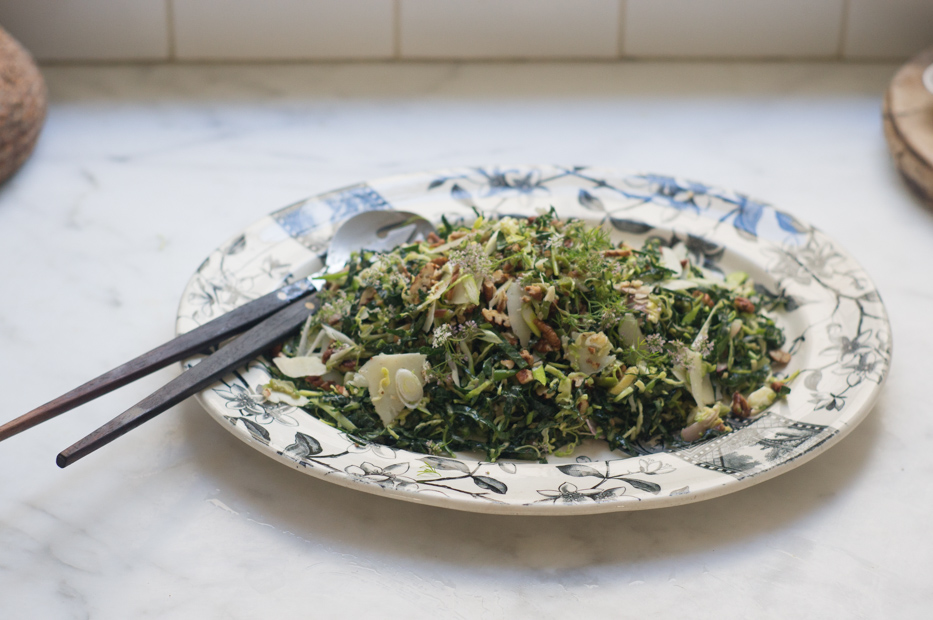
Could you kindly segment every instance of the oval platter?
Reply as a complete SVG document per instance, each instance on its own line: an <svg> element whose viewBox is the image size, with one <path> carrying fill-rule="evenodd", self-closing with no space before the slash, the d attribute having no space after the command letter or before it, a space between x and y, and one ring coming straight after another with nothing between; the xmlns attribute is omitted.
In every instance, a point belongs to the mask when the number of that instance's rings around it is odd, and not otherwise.
<svg viewBox="0 0 933 620"><path fill-rule="evenodd" d="M309 198L269 214L230 239L206 258L183 291L175 330L180 334L319 268L329 240L340 221L363 210L396 209L415 212L433 220L472 221L476 208L489 216L529 216L553 206L562 218L574 217L607 228L615 242L625 240L637 247L652 236L669 245L684 243L695 263L712 272L745 271L770 292L788 297L787 309L775 317L784 329L793 359L784 374L797 373L789 396L752 421L737 425L733 433L670 452L649 446L632 455L610 452L594 441L567 458L555 458L547 463L488 463L468 456L440 458L362 442L294 407L264 401L260 386L270 378L264 359L255 359L197 396L210 415L242 441L270 457L310 475L362 491L430 505L484 513L540 515L569 515L665 507L716 497L751 486L801 465L839 441L868 414L888 371L891 354L891 329L879 293L861 267L827 235L792 216L742 194L671 176L621 172L597 168L526 165L460 168L409 174L364 182Z"/></svg>

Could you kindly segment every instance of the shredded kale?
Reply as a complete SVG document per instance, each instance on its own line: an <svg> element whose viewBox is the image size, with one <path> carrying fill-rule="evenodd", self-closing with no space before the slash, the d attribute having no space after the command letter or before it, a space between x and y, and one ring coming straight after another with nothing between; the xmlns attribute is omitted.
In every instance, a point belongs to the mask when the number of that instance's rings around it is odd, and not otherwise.
<svg viewBox="0 0 933 620"><path fill-rule="evenodd" d="M289 377L273 369L277 379L308 400L303 408L324 422L342 428L359 439L438 456L462 451L482 452L487 460L508 459L543 461L551 454L569 455L584 438L602 438L611 448L631 452L639 445L663 443L672 446L731 430L730 423L753 416L790 390L773 374L772 363L787 363L782 330L762 311L776 309L781 300L759 288L743 273L734 273L719 281L691 263L684 248L666 248L656 239L639 248L612 244L606 231L574 220L559 220L554 211L527 219L478 219L470 228L443 222L439 236L382 253L364 250L354 255L345 270L333 276L301 334L282 345L283 356L316 358L327 371L315 376ZM387 360L405 360L407 375Z"/></svg>

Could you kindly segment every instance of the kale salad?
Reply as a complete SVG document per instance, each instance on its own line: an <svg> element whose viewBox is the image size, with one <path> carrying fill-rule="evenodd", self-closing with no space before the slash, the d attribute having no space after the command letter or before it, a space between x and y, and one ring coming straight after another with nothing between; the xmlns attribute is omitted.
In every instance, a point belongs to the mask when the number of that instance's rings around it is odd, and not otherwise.
<svg viewBox="0 0 933 620"><path fill-rule="evenodd" d="M579 221L559 219L553 210L537 217L489 219L479 216L471 226L444 225L426 240L379 253L365 250L354 255L344 270L330 276L300 334L276 348L264 394L269 401L292 404L359 439L432 455L478 452L487 460L520 459L544 462L549 455L568 456L583 440L597 438L626 453L649 445L675 447L732 430L729 425L756 415L790 390L772 369L789 363L782 331L768 315L781 301L757 290L748 275L738 271L716 279L691 262L683 246L668 248L655 238L640 248L612 244L606 231Z"/></svg>

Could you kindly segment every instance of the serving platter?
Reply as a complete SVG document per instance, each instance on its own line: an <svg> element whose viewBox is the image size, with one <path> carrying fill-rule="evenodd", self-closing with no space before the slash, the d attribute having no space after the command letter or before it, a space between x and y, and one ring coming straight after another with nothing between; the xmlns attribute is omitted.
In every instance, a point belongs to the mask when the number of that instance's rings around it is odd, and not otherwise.
<svg viewBox="0 0 933 620"><path fill-rule="evenodd" d="M211 417L251 447L304 473L359 490L430 505L482 513L564 515L666 507L706 499L743 489L801 465L839 441L868 414L888 372L891 354L890 326L879 293L861 267L827 235L791 215L740 193L666 175L621 172L598 168L524 165L445 169L377 179L321 194L272 212L233 237L206 258L183 291L175 329L180 334L319 268L330 237L342 219L364 210L396 209L414 212L433 220L472 221L477 210L488 216L530 216L553 206L562 218L578 218L607 229L615 242L625 240L637 247L653 236L668 245L684 244L694 262L712 273L743 270L770 293L787 297L786 310L777 315L793 357L784 374L795 374L791 394L754 419L735 425L735 432L669 452L646 444L635 455L609 451L596 440L569 456L545 463L485 462L470 455L437 457L361 442L297 408L264 400L260 386L270 379L266 360L255 359L197 396Z"/></svg>

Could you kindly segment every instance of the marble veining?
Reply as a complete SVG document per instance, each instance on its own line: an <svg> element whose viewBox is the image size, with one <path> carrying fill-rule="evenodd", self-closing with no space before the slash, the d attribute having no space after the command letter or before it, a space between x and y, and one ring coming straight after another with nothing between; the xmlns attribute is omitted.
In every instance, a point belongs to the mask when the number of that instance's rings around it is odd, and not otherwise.
<svg viewBox="0 0 933 620"><path fill-rule="evenodd" d="M876 283L890 313L896 345L889 379L871 415L838 445L796 470L730 496L661 510L563 518L508 517L459 513L363 494L302 475L247 449L189 400L64 471L53 464L56 452L146 395L179 371L172 367L0 444L0 618L251 618L275 615L384 618L573 617L731 618L924 617L932 602L929 515L933 506L926 441L933 433L925 408L929 369L933 214L911 196L889 161L880 128L880 96L896 67L878 64L635 63L631 64L429 64L419 65L350 64L334 65L45 67L51 98L49 118L32 160L0 190L0 384L8 419L171 337L180 291L208 252L266 213L316 193L384 175L450 166L506 162L568 162L670 173L733 188L764 199L826 231L858 260Z"/></svg>

